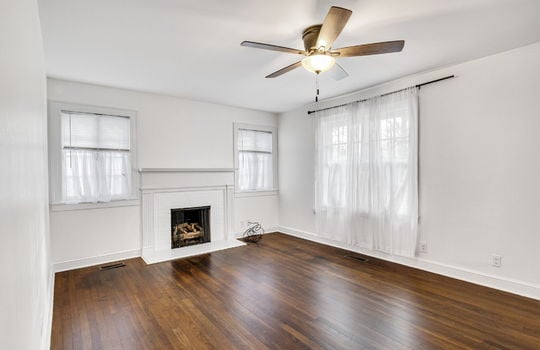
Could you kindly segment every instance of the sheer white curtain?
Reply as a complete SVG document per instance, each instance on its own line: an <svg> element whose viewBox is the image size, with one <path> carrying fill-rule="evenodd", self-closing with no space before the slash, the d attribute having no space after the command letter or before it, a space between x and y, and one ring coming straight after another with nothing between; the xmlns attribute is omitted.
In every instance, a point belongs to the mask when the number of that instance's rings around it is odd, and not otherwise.
<svg viewBox="0 0 540 350"><path fill-rule="evenodd" d="M238 186L240 191L273 190L273 160L272 147L273 137L271 132L245 129L238 129L238 134L237 139L238 145Z"/></svg>
<svg viewBox="0 0 540 350"><path fill-rule="evenodd" d="M414 256L417 237L418 205L417 173L418 127L418 97L416 88L411 88L392 94L319 112L318 111L315 208L318 234L336 240L397 255Z"/></svg>
<svg viewBox="0 0 540 350"><path fill-rule="evenodd" d="M126 199L133 197L131 181L130 124L130 118L77 113L62 113L62 202L71 204L76 203L92 203Z"/></svg>

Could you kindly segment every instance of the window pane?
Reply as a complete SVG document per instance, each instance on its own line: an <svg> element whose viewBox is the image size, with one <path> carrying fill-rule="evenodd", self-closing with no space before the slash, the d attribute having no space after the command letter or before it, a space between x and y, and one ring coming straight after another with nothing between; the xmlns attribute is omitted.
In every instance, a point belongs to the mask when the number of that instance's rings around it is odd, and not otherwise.
<svg viewBox="0 0 540 350"><path fill-rule="evenodd" d="M130 149L130 119L125 117L107 116L79 113L62 113L62 147L69 147L99 148L116 149Z"/></svg>
<svg viewBox="0 0 540 350"><path fill-rule="evenodd" d="M251 151L272 152L272 134L271 132L251 130L245 129L238 129L238 149L241 150Z"/></svg>
<svg viewBox="0 0 540 350"><path fill-rule="evenodd" d="M86 114L74 114L62 113L62 147L70 146L74 147L97 148L98 146L98 116Z"/></svg>
<svg viewBox="0 0 540 350"><path fill-rule="evenodd" d="M100 116L99 121L99 140L98 144L100 148L119 149L130 149L130 118L107 116Z"/></svg>
<svg viewBox="0 0 540 350"><path fill-rule="evenodd" d="M131 165L130 152L86 150L78 150L64 149L62 153L63 155L63 181L62 202L67 203L100 202L130 198L131 194Z"/></svg>
<svg viewBox="0 0 540 350"><path fill-rule="evenodd" d="M63 183L62 202L67 203L97 202L97 191L98 187L97 168L97 152L88 150L65 150L63 151Z"/></svg>
<svg viewBox="0 0 540 350"><path fill-rule="evenodd" d="M129 152L107 151L100 151L98 155L98 163L100 175L99 179L100 185L100 194L104 199L108 196L112 199L121 199L128 198L130 194L131 182L131 170Z"/></svg>
<svg viewBox="0 0 540 350"><path fill-rule="evenodd" d="M238 129L238 138L238 189L243 191L269 190L273 189L273 175L272 132L243 129Z"/></svg>
<svg viewBox="0 0 540 350"><path fill-rule="evenodd" d="M244 191L249 190L268 190L273 188L273 165L272 154L268 153L251 152L241 151L239 155L238 183L239 189Z"/></svg>
<svg viewBox="0 0 540 350"><path fill-rule="evenodd" d="M61 119L62 139L62 156L63 160L62 169L62 203L84 203L107 202L113 200L128 199L132 196L131 185L131 153L126 150L130 150L130 119L124 117L100 115L81 113L62 113Z"/></svg>

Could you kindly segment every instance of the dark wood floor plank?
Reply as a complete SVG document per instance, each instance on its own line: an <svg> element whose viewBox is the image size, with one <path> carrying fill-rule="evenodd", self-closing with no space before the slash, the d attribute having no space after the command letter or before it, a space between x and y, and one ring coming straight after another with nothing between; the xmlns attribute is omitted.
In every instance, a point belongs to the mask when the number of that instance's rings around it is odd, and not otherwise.
<svg viewBox="0 0 540 350"><path fill-rule="evenodd" d="M126 260L126 267L105 271L92 267L56 274L52 340L52 349L320 349L540 349L540 302L499 291L373 258L364 263L345 257L347 251L280 234L266 234L260 243L180 260L148 265L140 259Z"/></svg>

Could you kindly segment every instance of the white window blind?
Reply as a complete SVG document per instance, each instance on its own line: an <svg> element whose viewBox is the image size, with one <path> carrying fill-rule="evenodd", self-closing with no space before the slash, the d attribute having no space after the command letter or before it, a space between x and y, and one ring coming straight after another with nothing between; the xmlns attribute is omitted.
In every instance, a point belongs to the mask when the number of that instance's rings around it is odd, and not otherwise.
<svg viewBox="0 0 540 350"><path fill-rule="evenodd" d="M241 191L251 191L272 190L274 186L274 171L273 167L274 161L273 156L273 137L272 132L239 128L237 132L238 172L238 189Z"/></svg>
<svg viewBox="0 0 540 350"><path fill-rule="evenodd" d="M62 164L62 186L61 201L68 204L106 202L132 198L132 186L131 147L130 143L131 125L130 118L117 116L69 112L62 111L61 116Z"/></svg>

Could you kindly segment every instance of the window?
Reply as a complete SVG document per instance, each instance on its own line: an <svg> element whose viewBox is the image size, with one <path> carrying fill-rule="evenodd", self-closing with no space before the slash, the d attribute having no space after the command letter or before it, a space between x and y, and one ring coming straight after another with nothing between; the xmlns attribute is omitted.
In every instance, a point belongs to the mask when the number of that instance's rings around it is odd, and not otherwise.
<svg viewBox="0 0 540 350"><path fill-rule="evenodd" d="M321 140L323 143L322 148L325 155L322 173L324 177L323 183L326 185L320 189L325 193L321 196L325 207L329 207L343 208L347 197L346 186L345 187L346 180L347 158L349 146L348 141L348 126L345 119L339 120L335 118L331 120L324 120L327 122L324 127L328 134Z"/></svg>
<svg viewBox="0 0 540 350"><path fill-rule="evenodd" d="M317 114L317 118L315 184L315 206L318 233L329 238L395 254L413 256L416 245L418 210L417 146L418 142L418 95L415 87L390 94L321 111Z"/></svg>
<svg viewBox="0 0 540 350"><path fill-rule="evenodd" d="M236 192L272 191L277 189L277 155L275 151L277 137L275 128L249 125L235 124L235 144Z"/></svg>
<svg viewBox="0 0 540 350"><path fill-rule="evenodd" d="M129 113L103 113L102 109L94 113L91 108L79 106L62 106L58 105L50 118L49 125L51 140L50 152L51 164L51 197L53 204L69 204L110 202L136 198L134 182L135 177L133 162L133 130L134 116Z"/></svg>
<svg viewBox="0 0 540 350"><path fill-rule="evenodd" d="M408 195L402 196L398 205L392 197L394 188L399 188L408 176L409 162L409 118L403 117L408 115L408 106L405 102L384 105L389 110L377 119L368 121L368 115L373 115L371 109L364 106L357 106L357 115L352 118L343 111L337 112L331 117L320 117L320 130L319 134L321 156L320 161L321 169L320 178L323 185L320 189L321 193L321 204L325 207L346 208L350 203L352 189L358 190L352 210L360 214L365 214L369 212L372 198L370 184L384 178L384 183L389 185L382 190L378 189L376 194L380 195L385 207L394 205L399 208L398 213L405 216L408 212Z"/></svg>

